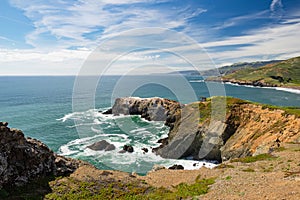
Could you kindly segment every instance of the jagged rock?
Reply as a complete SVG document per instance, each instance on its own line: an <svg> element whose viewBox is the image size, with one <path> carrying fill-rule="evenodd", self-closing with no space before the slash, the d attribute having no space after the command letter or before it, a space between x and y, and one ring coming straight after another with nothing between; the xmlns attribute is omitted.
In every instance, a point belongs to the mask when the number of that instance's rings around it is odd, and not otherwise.
<svg viewBox="0 0 300 200"><path fill-rule="evenodd" d="M117 115L121 114L128 115L141 115L141 117L146 119L150 121L166 121L169 115L170 116L171 116L178 111L179 111L182 105L178 102L167 99L159 98L143 98L145 99L134 97L128 97L124 98L117 98L112 108L112 114Z"/></svg>
<svg viewBox="0 0 300 200"><path fill-rule="evenodd" d="M103 112L102 114L112 114L112 109L108 109L108 110Z"/></svg>
<svg viewBox="0 0 300 200"><path fill-rule="evenodd" d="M144 153L148 153L148 148L142 148L143 152Z"/></svg>
<svg viewBox="0 0 300 200"><path fill-rule="evenodd" d="M123 150L130 153L134 152L134 148L130 145L124 145Z"/></svg>
<svg viewBox="0 0 300 200"><path fill-rule="evenodd" d="M171 158L176 159L186 157L192 157L197 160L205 159L212 160L216 160L219 162L233 158L255 155L268 152L278 146L276 142L277 137L282 142L300 142L300 118L293 115L287 115L283 110L265 110L263 106L254 104L236 99L231 99L232 102L229 108L224 108L224 119L212 119L208 118L199 123L201 117L199 112L200 104L203 106L210 104L212 100L208 99L204 102L193 103L183 106L176 102L170 100L158 98L148 98L144 99L130 97L126 98L117 98L112 110L112 114L137 114L148 120L165 120L165 125L169 126L170 130L167 138L159 139L160 146L151 150L164 158ZM237 84L254 84L247 82L240 82ZM271 85L262 85L266 87ZM260 81L259 83L266 84ZM210 110L210 107L205 108Z"/></svg>
<svg viewBox="0 0 300 200"><path fill-rule="evenodd" d="M7 127L8 126L8 122L0 122L0 126L4 126Z"/></svg>
<svg viewBox="0 0 300 200"><path fill-rule="evenodd" d="M7 127L8 123L4 122L0 122L0 139L1 143L0 148L0 189L4 187L8 187L19 186L25 184L30 181L36 178L41 177L48 175L64 175L72 173L79 166L85 164L84 162L72 159L59 156L54 153L44 144L36 139L26 138L21 130L9 128Z"/></svg>
<svg viewBox="0 0 300 200"><path fill-rule="evenodd" d="M184 170L184 167L181 165L174 164L174 165L168 168L168 169L175 170Z"/></svg>
<svg viewBox="0 0 300 200"><path fill-rule="evenodd" d="M233 158L256 155L269 152L273 149L279 146L277 141L292 142L296 142L300 141L300 118L293 115L286 115L284 111L280 110L266 110L263 106L254 104L247 102L241 102L241 100L232 100L238 103L232 103L223 120L215 120L207 119L199 125L199 112L197 107L193 103L184 107L181 111L181 118L175 121L174 126L168 133L168 138L159 141L163 144L153 149L157 154L165 158L171 158L176 159L186 157L192 157L197 160L205 159L210 160L216 160L219 162ZM210 102L197 102L200 104L205 104Z"/></svg>
<svg viewBox="0 0 300 200"><path fill-rule="evenodd" d="M105 140L101 140L101 141L96 142L91 145L90 145L86 147L96 151L102 151L100 150L110 151L115 149L115 146L114 145L109 143Z"/></svg>

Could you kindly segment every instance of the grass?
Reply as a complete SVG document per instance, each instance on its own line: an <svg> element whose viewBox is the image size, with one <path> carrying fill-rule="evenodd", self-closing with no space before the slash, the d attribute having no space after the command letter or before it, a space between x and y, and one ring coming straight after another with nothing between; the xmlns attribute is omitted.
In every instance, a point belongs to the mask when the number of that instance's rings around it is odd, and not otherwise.
<svg viewBox="0 0 300 200"><path fill-rule="evenodd" d="M164 188L155 188L148 185L139 181L133 182L124 183L124 182L113 181L109 183L99 182L96 181L92 182L81 181L70 178L65 178L52 182L52 188L53 192L45 196L45 199L49 199L53 200L60 199L70 199L74 200L85 199L100 199L98 200L107 199L133 200L164 199L179 199L191 197L196 197L203 194L208 193L209 185L214 184L215 178L205 179L201 179L197 178L195 184L188 184L182 183L174 187L172 191Z"/></svg>
<svg viewBox="0 0 300 200"><path fill-rule="evenodd" d="M214 168L221 169L230 168L234 168L234 166L232 165L222 163L216 167Z"/></svg>
<svg viewBox="0 0 300 200"><path fill-rule="evenodd" d="M227 79L234 79L240 81L247 81L251 82L254 81L258 81L258 80L265 83L276 85L289 86L299 86L300 84L300 57L296 57L296 58L289 59L275 64L268 65L258 68L246 68L238 70L235 72L231 74L227 75L222 78ZM280 79L276 78L274 77L280 77Z"/></svg>
<svg viewBox="0 0 300 200"><path fill-rule="evenodd" d="M261 154L256 156L251 156L240 158L232 159L231 162L238 162L245 163L249 163L265 160L272 160L277 158L275 157L270 154Z"/></svg>
<svg viewBox="0 0 300 200"><path fill-rule="evenodd" d="M247 168L242 170L244 172L255 172L255 170L251 168Z"/></svg>
<svg viewBox="0 0 300 200"><path fill-rule="evenodd" d="M239 105L246 104L252 104L260 106L262 106L262 109L277 110L277 109L285 111L281 114L284 116L289 115L295 115L296 117L300 117L300 107L287 107L270 105L266 104L262 104L232 97L214 96L216 97L207 98L207 102L200 102L192 103L187 106L189 106L194 109L199 109L199 123L202 124L207 121L209 122L212 118L215 120L223 121L226 117L227 114L231 112L232 109ZM275 123L269 128L271 129L281 129L283 122L279 121ZM265 133L259 133L255 135L254 134L254 139L258 138L259 137ZM240 120L239 116L234 116L234 121L238 121ZM257 122L261 121L260 117L259 116L255 119Z"/></svg>

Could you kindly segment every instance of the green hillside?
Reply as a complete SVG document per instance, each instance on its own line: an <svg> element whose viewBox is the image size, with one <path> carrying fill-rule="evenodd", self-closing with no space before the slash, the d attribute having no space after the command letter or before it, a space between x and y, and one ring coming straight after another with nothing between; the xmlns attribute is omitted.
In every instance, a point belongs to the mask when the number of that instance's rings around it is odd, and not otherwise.
<svg viewBox="0 0 300 200"><path fill-rule="evenodd" d="M265 66L258 68L247 68L241 69L231 74L223 76L223 80L230 80L248 82L252 82L259 81L263 83L274 85L283 86L300 86L300 57L296 57L277 63L273 64L269 64Z"/></svg>

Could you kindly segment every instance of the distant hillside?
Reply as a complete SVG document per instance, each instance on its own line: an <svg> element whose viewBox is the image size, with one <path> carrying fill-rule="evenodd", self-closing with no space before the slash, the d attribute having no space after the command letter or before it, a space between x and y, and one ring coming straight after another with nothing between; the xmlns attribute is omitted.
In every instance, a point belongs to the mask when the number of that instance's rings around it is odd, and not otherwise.
<svg viewBox="0 0 300 200"><path fill-rule="evenodd" d="M187 76L197 75L206 76L211 76L226 75L234 72L240 69L247 68L258 68L265 65L277 63L281 62L283 60L273 60L271 61L265 61L249 62L245 62L237 63L230 65L220 67L213 69L201 71L200 72L195 70L193 70L179 71L180 74ZM173 72L175 73L170 73L172 74L177 73L179 72Z"/></svg>
<svg viewBox="0 0 300 200"><path fill-rule="evenodd" d="M300 57L296 57L277 63L272 63L262 67L258 68L246 68L238 70L230 74L226 75L222 77L223 81L233 82L238 83L245 84L249 84L261 86L270 86L293 87L300 87Z"/></svg>
<svg viewBox="0 0 300 200"><path fill-rule="evenodd" d="M225 66L218 68L220 75L225 75L233 73L238 70L246 68L258 68L262 66L269 65L267 64L272 64L281 62L283 60L274 60L270 61L264 61L250 62L246 62L236 63L231 65ZM202 76L216 76L216 70L214 69L210 70L208 70L201 72Z"/></svg>

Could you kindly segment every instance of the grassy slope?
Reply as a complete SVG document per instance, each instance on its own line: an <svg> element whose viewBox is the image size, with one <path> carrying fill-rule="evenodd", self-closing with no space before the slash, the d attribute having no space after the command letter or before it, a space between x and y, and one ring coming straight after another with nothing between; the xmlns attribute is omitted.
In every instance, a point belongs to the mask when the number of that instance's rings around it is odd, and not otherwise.
<svg viewBox="0 0 300 200"><path fill-rule="evenodd" d="M300 57L296 57L281 62L276 64L270 64L260 68L256 69L248 68L239 70L234 73L227 75L222 78L226 79L233 79L243 81L255 81L259 80L264 82L267 83L280 85L285 86L300 86ZM273 77L278 76L283 78L283 80L280 80Z"/></svg>

